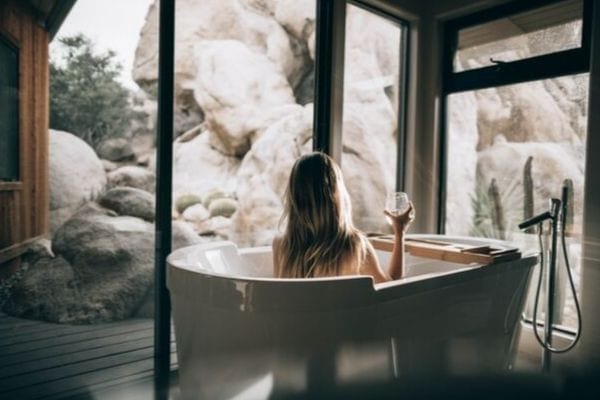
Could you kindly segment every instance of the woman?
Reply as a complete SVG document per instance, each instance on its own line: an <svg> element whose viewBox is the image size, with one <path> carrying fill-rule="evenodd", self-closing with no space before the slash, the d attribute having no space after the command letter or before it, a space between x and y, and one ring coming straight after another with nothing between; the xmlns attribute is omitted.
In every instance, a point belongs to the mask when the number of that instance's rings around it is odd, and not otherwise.
<svg viewBox="0 0 600 400"><path fill-rule="evenodd" d="M315 152L301 157L297 160L292 169L286 194L283 217L287 219L287 224L284 234L275 238L273 244L274 276L285 278L302 278L347 275L371 275L376 283L402 278L404 266L404 235L414 216L412 202L407 211L400 215L396 216L384 211L387 216L392 222L395 238L395 242L387 273L380 267L375 251L363 233L353 226L350 199L343 181L340 168L330 157L323 153Z"/></svg>

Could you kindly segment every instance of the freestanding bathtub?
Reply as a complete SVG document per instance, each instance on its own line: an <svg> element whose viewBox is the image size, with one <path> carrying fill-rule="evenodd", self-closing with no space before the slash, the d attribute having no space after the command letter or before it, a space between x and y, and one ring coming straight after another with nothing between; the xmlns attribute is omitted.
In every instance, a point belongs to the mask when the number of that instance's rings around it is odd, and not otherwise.
<svg viewBox="0 0 600 400"><path fill-rule="evenodd" d="M465 265L407 256L406 278L374 285L371 277L359 276L307 279L277 279L272 276L271 247L239 249L232 242L213 242L180 249L169 255L167 282L171 297L177 347L180 389L183 398L266 398L274 390L297 392L319 385L374 379L384 380L414 374L455 374L479 372L496 372L511 368L520 332L520 316L524 305L531 269L538 260L534 255L513 261L488 265ZM422 238L453 241L477 245L491 242L474 239L417 235ZM377 251L382 265L386 266L389 253Z"/></svg>

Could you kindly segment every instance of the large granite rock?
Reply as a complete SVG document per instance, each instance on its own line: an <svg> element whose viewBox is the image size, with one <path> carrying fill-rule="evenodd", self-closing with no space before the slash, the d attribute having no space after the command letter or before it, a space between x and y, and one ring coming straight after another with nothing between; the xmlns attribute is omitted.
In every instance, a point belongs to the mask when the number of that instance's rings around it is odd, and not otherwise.
<svg viewBox="0 0 600 400"><path fill-rule="evenodd" d="M270 2L269 10L274 16L275 20L291 35L305 43L307 43L315 29L315 23L316 7L314 1L280 0Z"/></svg>
<svg viewBox="0 0 600 400"><path fill-rule="evenodd" d="M288 181L291 168L296 159L301 155L311 151L312 143L312 107L307 106L273 124L253 146L251 150L244 158L237 175L236 197L240 200L237 212L232 217L232 230L230 238L241 246L248 245L252 246L269 245L278 231L278 225L283 209L282 203L283 197Z"/></svg>
<svg viewBox="0 0 600 400"><path fill-rule="evenodd" d="M362 230L380 232L389 229L383 214L386 193L394 188L396 172L396 140L394 134L395 121L393 117L393 112L387 107L389 103L382 90L379 95L383 109L377 110L378 102L366 103L364 108L360 103L348 103L344 115L344 134L341 166L347 188L351 198L354 224Z"/></svg>
<svg viewBox="0 0 600 400"><path fill-rule="evenodd" d="M197 71L194 86L194 97L204 112L208 129L211 133L211 144L225 154L232 156L242 156L250 149L251 139L262 126L251 124L258 120L254 117L266 112L271 108L295 103L294 95L287 81L276 64L263 54L253 51L242 42L233 40L215 40L200 42L196 48Z"/></svg>
<svg viewBox="0 0 600 400"><path fill-rule="evenodd" d="M452 166L447 173L446 209L446 233L454 235L470 235L474 216L472 205L473 197L476 190L476 167L478 158L476 149L478 141L477 99L471 91L453 95L448 107L449 117L447 152L447 165Z"/></svg>
<svg viewBox="0 0 600 400"><path fill-rule="evenodd" d="M241 161L235 157L226 156L212 147L208 133L205 132L186 142L176 140L174 144L173 179L173 195L174 199L186 194L194 194L201 197L210 191L216 189L232 192L236 183L235 176Z"/></svg>
<svg viewBox="0 0 600 400"><path fill-rule="evenodd" d="M491 89L480 90L475 92L478 100L478 120L479 138L478 149L482 150L490 146L497 135L501 134L510 142L555 142L568 141L574 143L581 143L581 136L576 133L571 124L571 118L546 89L542 80L518 85L512 85Z"/></svg>
<svg viewBox="0 0 600 400"><path fill-rule="evenodd" d="M182 110L176 113L176 122L180 117L185 118L200 114L192 103L183 104L193 89L197 73L197 62L202 59L197 57L197 46L204 41L221 40L234 40L244 44L253 52L266 56L284 76L291 85L296 86L309 68L306 64L308 57L306 48L291 40L284 29L274 18L268 8L249 0L208 0L202 1L182 0L177 2L177 32L175 70L175 86L176 110ZM158 57L157 45L158 41L158 8L155 1L148 12L136 51L133 74L134 80L147 92L156 93ZM177 132L184 132L188 128L175 127Z"/></svg>
<svg viewBox="0 0 600 400"><path fill-rule="evenodd" d="M400 60L399 53L401 32L397 25L387 22L376 15L359 7L348 5L347 10L345 49L345 84L362 82L362 88L366 84L365 80L375 78L379 81L372 84L376 84L388 86L398 85L399 64Z"/></svg>
<svg viewBox="0 0 600 400"><path fill-rule="evenodd" d="M145 276L144 271L152 269L154 238L153 225L141 219L129 216L120 216L113 211L98 206L93 203L89 203L61 227L56 233L53 239L52 248L54 253L63 257L73 266L75 275L79 281L90 284L103 282L120 276L124 273L139 276ZM144 291L147 285L137 285ZM136 299L137 292L132 294L132 299Z"/></svg>
<svg viewBox="0 0 600 400"><path fill-rule="evenodd" d="M78 209L84 203L95 198L104 190L106 183L106 175L102 163L94 151L87 143L76 136L67 132L51 130L49 136L49 175L50 197L50 228L52 233Z"/></svg>
<svg viewBox="0 0 600 400"><path fill-rule="evenodd" d="M299 109L275 123L258 139L239 167L237 178L236 196L239 200L239 208L232 217L233 226L230 238L240 245L269 245L278 230L283 208L282 201L287 186L292 165L299 156L311 151L312 137L312 105ZM395 174L393 169L387 167L391 159L395 163L395 150L394 139L390 128L384 130L389 136L381 133L377 128L383 123L362 125L365 117L358 110L350 108L353 112L348 113L344 124L347 141L343 148L342 165L345 181L351 196L355 223L363 230L378 230L385 223L382 212L386 190L392 186Z"/></svg>
<svg viewBox="0 0 600 400"><path fill-rule="evenodd" d="M240 207L232 217L231 237L241 244L268 244L276 231L282 209L281 200L291 165L297 156L309 150L312 116L308 112L314 97L315 7L311 2L287 0L182 0L177 3L178 18L176 52L176 113L191 124L203 121L197 128L175 141L174 178L174 198L184 194L202 196L214 189L235 192ZM453 233L470 234L475 216L473 207L493 176L505 187L504 180L521 176L523 163L532 148L539 147L534 159L534 179L542 179L555 169L557 151L571 153L566 159L582 159L582 147L585 140L587 77L580 76L553 79L452 95L450 103L448 160L447 229ZM342 167L353 203L355 223L364 230L386 230L381 213L385 192L393 187L396 164L397 106L400 30L372 13L351 5L347 8L344 85L344 114ZM153 3L141 35L136 57L134 77L151 96L155 96L157 76L157 8ZM549 39L531 36L515 38L493 44L496 57L500 59L524 58L534 53ZM463 49L456 63L458 70L489 65L489 56L482 57L479 49ZM512 164L521 164L516 172L496 160L515 155L500 147L503 137L519 155ZM570 41L576 32L573 27L565 27L555 40ZM576 167L580 174L564 173L581 184L583 168ZM205 217L188 215L187 220L201 220ZM408 171L426 176L432 171ZM538 188L537 197L549 192ZM491 149L500 151L495 157Z"/></svg>

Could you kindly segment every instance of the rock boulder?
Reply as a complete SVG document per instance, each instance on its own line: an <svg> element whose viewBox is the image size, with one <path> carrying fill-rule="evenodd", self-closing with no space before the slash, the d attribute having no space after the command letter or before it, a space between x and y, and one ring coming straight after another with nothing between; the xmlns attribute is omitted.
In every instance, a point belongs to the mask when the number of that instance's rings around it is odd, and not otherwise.
<svg viewBox="0 0 600 400"><path fill-rule="evenodd" d="M50 218L51 232L55 231L65 221L84 203L95 198L103 191L106 185L106 176L102 162L91 147L84 141L76 136L67 132L51 130L49 136L49 175L50 197Z"/></svg>
<svg viewBox="0 0 600 400"><path fill-rule="evenodd" d="M211 144L225 154L231 156L242 156L249 150L252 138L261 127L251 124L256 120L255 116L268 112L268 109L295 103L294 95L288 82L275 63L265 55L252 50L242 42L233 40L214 40L199 43L196 50L197 70L194 85L194 97L204 112L208 129L211 133Z"/></svg>
<svg viewBox="0 0 600 400"><path fill-rule="evenodd" d="M94 203L88 203L83 207L56 232L52 246L55 258L48 254L32 259L19 280L13 285L10 296L4 306L4 311L12 315L55 322L80 324L113 321L140 315L142 308L144 316L151 317L152 307L148 306L153 288L154 276L154 225L136 217L118 215ZM174 222L173 227L173 249L199 242L199 238L190 226Z"/></svg>

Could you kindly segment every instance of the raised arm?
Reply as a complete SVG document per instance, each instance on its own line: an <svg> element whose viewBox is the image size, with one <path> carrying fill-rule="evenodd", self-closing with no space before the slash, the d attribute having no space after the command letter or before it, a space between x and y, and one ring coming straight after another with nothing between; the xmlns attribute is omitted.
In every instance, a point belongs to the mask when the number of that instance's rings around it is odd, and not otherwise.
<svg viewBox="0 0 600 400"><path fill-rule="evenodd" d="M404 253L405 235L407 230L414 218L414 208L412 202L411 202L408 209L402 214L396 216L390 213L386 210L384 212L391 221L394 232L394 244L388 267L388 272L392 280L399 279L404 275L405 266Z"/></svg>

